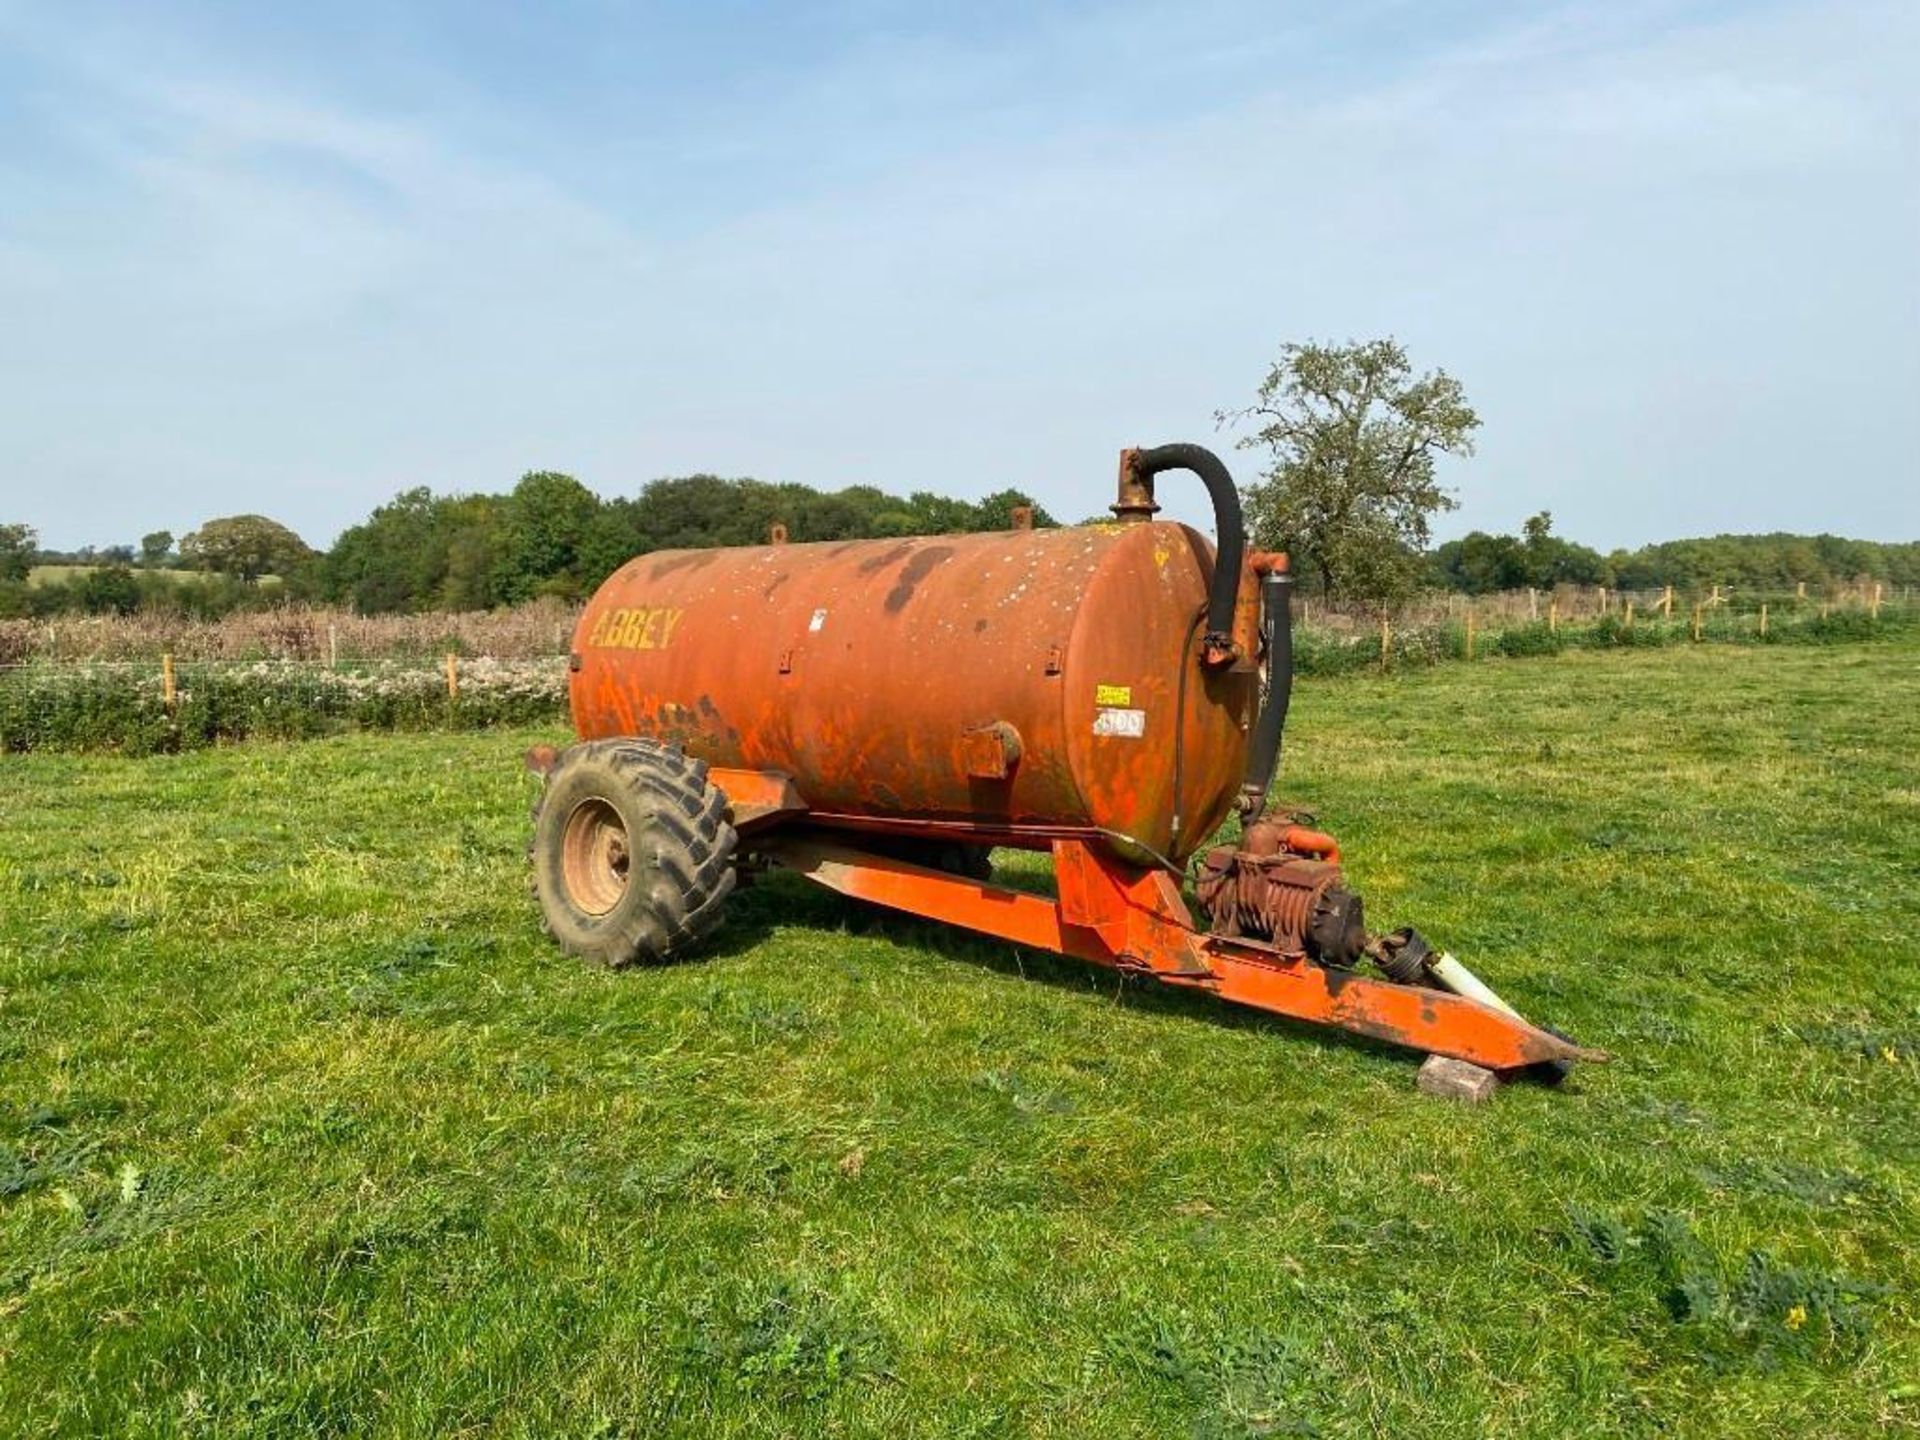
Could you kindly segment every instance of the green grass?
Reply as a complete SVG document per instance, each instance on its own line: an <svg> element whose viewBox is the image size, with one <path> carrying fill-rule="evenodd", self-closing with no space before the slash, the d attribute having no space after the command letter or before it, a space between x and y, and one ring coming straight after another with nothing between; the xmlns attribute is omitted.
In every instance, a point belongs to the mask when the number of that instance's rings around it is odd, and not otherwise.
<svg viewBox="0 0 1920 1440"><path fill-rule="evenodd" d="M0 1434L971 1435L1844 1435L1920 1426L1920 946L1920 649L1893 645L1593 654L1302 686L1284 787L1340 835L1376 923L1415 920L1530 1013L1618 1054L1559 1092L1517 1086L1478 1110L1419 1096L1407 1055L1113 981L1077 967L852 907L786 878L746 892L712 955L665 971L593 974L548 947L525 890L526 744L554 732L346 737L135 760L44 755L0 759Z"/></svg>

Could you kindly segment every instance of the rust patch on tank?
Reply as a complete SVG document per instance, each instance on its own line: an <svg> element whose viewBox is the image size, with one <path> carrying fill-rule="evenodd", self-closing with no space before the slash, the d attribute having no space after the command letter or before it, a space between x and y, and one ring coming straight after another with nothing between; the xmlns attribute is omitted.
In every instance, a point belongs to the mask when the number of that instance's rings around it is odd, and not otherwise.
<svg viewBox="0 0 1920 1440"><path fill-rule="evenodd" d="M951 546L929 546L916 552L903 568L895 584L885 599L884 608L888 614L897 614L910 600L920 581L954 552Z"/></svg>
<svg viewBox="0 0 1920 1440"><path fill-rule="evenodd" d="M1188 621L1201 607L1205 574L1183 536L1172 525L1045 531L653 553L602 588L576 627L584 668L569 678L575 723L583 739L633 734L677 741L712 766L788 771L817 811L889 824L990 816L994 827L1104 828L1183 858L1232 802L1245 767L1244 677L1198 672ZM963 730L1000 720L1020 730L1024 756L1007 780L973 781L956 750ZM604 615L658 608L685 613L669 647L638 650L584 645ZM1118 742L1096 737L1098 686L1131 688L1131 708L1149 711L1143 739ZM1162 574L1153 557L1163 548L1176 557ZM1177 794L1170 757L1183 755ZM1177 804L1183 822L1175 836L1169 819Z"/></svg>
<svg viewBox="0 0 1920 1440"><path fill-rule="evenodd" d="M649 578L656 581L681 570L696 568L711 564L717 558L718 552L711 550L699 552L691 552L672 559L655 562L649 572Z"/></svg>
<svg viewBox="0 0 1920 1440"><path fill-rule="evenodd" d="M744 739L738 729L728 724L710 696L702 694L692 707L674 702L666 702L657 706L652 717L651 737L694 750L704 748L703 742L716 741L737 751Z"/></svg>
<svg viewBox="0 0 1920 1440"><path fill-rule="evenodd" d="M862 575L870 575L899 561L913 551L914 547L910 542L902 542L862 561L857 567L857 572Z"/></svg>

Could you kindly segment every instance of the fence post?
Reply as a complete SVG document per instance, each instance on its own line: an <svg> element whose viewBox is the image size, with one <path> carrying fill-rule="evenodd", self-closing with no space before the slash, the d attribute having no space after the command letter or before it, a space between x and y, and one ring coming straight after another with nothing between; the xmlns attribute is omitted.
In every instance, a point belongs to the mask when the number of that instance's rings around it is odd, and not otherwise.
<svg viewBox="0 0 1920 1440"><path fill-rule="evenodd" d="M1763 601L1759 613L1759 635L1764 638L1768 631L1768 604Z"/></svg>
<svg viewBox="0 0 1920 1440"><path fill-rule="evenodd" d="M1558 622L1558 606L1557 596L1549 602L1549 632L1557 634Z"/></svg>
<svg viewBox="0 0 1920 1440"><path fill-rule="evenodd" d="M1877 620L1882 600L1882 583L1876 581L1874 585L1871 607L1871 617Z"/></svg>
<svg viewBox="0 0 1920 1440"><path fill-rule="evenodd" d="M1389 665L1391 634L1390 620L1384 614L1381 619L1380 640L1381 651L1380 662L1383 670L1387 669Z"/></svg>
<svg viewBox="0 0 1920 1440"><path fill-rule="evenodd" d="M1673 601L1673 588L1670 584L1665 587L1662 604L1664 617L1671 619Z"/></svg>
<svg viewBox="0 0 1920 1440"><path fill-rule="evenodd" d="M1693 610L1692 627L1692 640L1697 643L1702 640L1702 621L1703 605L1701 601L1697 599Z"/></svg>
<svg viewBox="0 0 1920 1440"><path fill-rule="evenodd" d="M1534 587L1528 587L1530 620L1537 621L1539 617L1537 599L1537 593Z"/></svg>
<svg viewBox="0 0 1920 1440"><path fill-rule="evenodd" d="M1471 661L1474 657L1475 623L1475 610L1470 602L1465 610L1465 633L1464 656L1466 660Z"/></svg>
<svg viewBox="0 0 1920 1440"><path fill-rule="evenodd" d="M337 626L330 622L328 626L328 637L329 669L337 669Z"/></svg>
<svg viewBox="0 0 1920 1440"><path fill-rule="evenodd" d="M1634 602L1632 598L1628 598L1625 602L1623 616L1623 629L1630 631L1633 625L1634 611Z"/></svg>
<svg viewBox="0 0 1920 1440"><path fill-rule="evenodd" d="M456 699L458 695L457 658L454 653L450 652L445 656L445 669L448 699Z"/></svg>
<svg viewBox="0 0 1920 1440"><path fill-rule="evenodd" d="M174 656L170 653L162 653L162 666L163 702L169 713L176 708L177 698L174 664Z"/></svg>
<svg viewBox="0 0 1920 1440"><path fill-rule="evenodd" d="M1797 583L1797 590L1796 597L1797 601L1804 602L1806 598L1806 582L1803 580Z"/></svg>

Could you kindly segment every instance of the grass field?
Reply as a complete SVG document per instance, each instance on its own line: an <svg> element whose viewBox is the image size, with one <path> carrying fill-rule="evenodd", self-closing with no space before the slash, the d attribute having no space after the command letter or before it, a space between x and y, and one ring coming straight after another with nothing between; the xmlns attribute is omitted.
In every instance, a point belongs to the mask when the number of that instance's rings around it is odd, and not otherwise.
<svg viewBox="0 0 1920 1440"><path fill-rule="evenodd" d="M33 566L28 573L28 584L37 586L81 580L105 566L74 564L43 564ZM137 573L156 575L175 582L206 579L209 572L169 567L150 567L140 566ZM258 583L264 586L277 586L281 584L281 576L266 574L258 577Z"/></svg>
<svg viewBox="0 0 1920 1440"><path fill-rule="evenodd" d="M1419 1096L1409 1056L1159 993L772 882L743 895L714 954L672 969L611 975L578 969L543 941L525 885L526 745L553 732L352 737L139 760L38 756L0 760L0 1433L40 1434L1831 1436L1920 1427L1920 648L1891 643L1823 649L1597 653L1302 686L1283 786L1340 835L1376 923L1415 920L1528 1011L1618 1055L1558 1092L1516 1086L1478 1110Z"/></svg>

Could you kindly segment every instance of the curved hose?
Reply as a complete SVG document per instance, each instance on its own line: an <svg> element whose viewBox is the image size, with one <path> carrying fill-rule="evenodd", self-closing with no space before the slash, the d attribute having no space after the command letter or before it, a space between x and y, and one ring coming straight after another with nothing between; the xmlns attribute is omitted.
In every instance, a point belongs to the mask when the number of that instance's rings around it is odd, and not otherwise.
<svg viewBox="0 0 1920 1440"><path fill-rule="evenodd" d="M1245 551L1244 523L1238 492L1224 463L1208 449L1191 443L1170 443L1133 452L1132 470L1151 495L1152 477L1167 470L1184 469L1196 475L1207 488L1214 510L1217 534L1216 561L1208 598L1206 646L1211 650L1228 650Z"/></svg>

